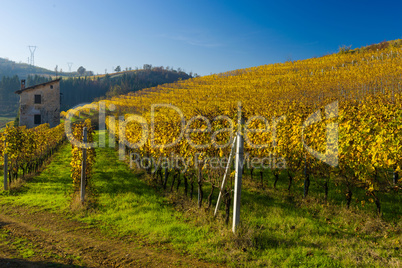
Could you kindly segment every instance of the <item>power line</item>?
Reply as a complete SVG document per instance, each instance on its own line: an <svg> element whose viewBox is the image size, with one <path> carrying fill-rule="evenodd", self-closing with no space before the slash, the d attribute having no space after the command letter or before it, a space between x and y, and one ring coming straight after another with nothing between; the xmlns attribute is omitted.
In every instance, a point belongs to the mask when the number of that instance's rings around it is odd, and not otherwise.
<svg viewBox="0 0 402 268"><path fill-rule="evenodd" d="M69 62L67 63L69 68L69 72L71 72L71 70L73 63L71 62Z"/></svg>

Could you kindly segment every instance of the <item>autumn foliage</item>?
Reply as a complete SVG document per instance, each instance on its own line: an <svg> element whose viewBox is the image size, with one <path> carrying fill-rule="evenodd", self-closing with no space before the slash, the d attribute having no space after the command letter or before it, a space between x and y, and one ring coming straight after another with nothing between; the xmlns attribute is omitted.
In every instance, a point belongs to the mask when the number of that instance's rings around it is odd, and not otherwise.
<svg viewBox="0 0 402 268"><path fill-rule="evenodd" d="M95 132L90 120L86 120L86 121L82 123L78 123L73 125L72 132L73 138L77 141L81 143L83 142L83 130L85 126L87 129L87 145L83 144L76 144L72 143L72 156L70 164L71 168L71 175L75 191L79 191L80 187L81 176L81 172L83 157L83 148L87 149L86 171L85 171L87 186L88 186L93 174L93 166L95 162L95 149L90 147L88 144L94 142L94 136ZM72 140L71 136L69 139Z"/></svg>
<svg viewBox="0 0 402 268"><path fill-rule="evenodd" d="M238 102L242 105L241 114L245 119L247 127L256 131L246 133L248 141L245 148L248 158L259 157L280 156L286 160L286 170L291 179L302 180L311 175L332 180L347 187L346 199L350 198L352 189L356 187L363 188L378 202L378 193L398 190L402 161L402 145L401 141L402 127L402 103L401 99L402 55L400 39L380 46L376 49L363 49L304 60L261 66L206 76L164 85L117 97L103 102L112 120L106 122L111 132L121 141L125 140L138 145L129 149L144 156L158 158L175 154L185 157L193 157L197 155L202 159L229 154L231 140L238 127ZM325 157L328 144L338 151L333 165L310 153L307 147ZM190 133L173 146L166 146L177 139L185 125L187 129L199 129L197 133ZM183 113L183 119L175 109L167 107L155 108L154 104L167 104L175 107ZM313 114L315 119L310 124L306 124ZM126 119L120 123L118 117L123 115ZM273 170L280 173L285 170ZM264 145L257 148L253 145ZM202 146L196 148L194 144Z"/></svg>

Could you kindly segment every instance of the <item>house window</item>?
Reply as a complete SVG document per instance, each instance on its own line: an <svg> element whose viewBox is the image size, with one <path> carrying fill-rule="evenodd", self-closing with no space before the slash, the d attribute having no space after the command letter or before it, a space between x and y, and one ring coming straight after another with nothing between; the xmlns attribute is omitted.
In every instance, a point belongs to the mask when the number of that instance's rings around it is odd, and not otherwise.
<svg viewBox="0 0 402 268"><path fill-rule="evenodd" d="M53 85L50 85L50 89L53 89Z"/></svg>
<svg viewBox="0 0 402 268"><path fill-rule="evenodd" d="M35 116L34 114L34 124L36 125L40 125L41 123L41 115L40 114L36 114Z"/></svg>
<svg viewBox="0 0 402 268"><path fill-rule="evenodd" d="M35 95L35 98L34 103L37 104L41 104L41 95Z"/></svg>

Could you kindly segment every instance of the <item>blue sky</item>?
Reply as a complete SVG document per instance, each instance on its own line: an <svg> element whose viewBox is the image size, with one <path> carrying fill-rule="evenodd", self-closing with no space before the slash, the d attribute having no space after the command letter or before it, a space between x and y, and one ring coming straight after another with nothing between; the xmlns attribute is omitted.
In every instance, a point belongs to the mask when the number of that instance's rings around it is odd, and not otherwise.
<svg viewBox="0 0 402 268"><path fill-rule="evenodd" d="M130 1L50 0L0 0L0 56L18 62L27 62L30 55L28 45L36 45L35 58L35 65L53 70L57 64L59 70L68 71L68 62L73 62L72 70L76 70L80 66L98 73L112 72L112 68L120 65L123 69L127 67L142 67L144 63L156 66L168 66L203 75L267 64L309 58L335 52L343 45L358 47L393 39L402 38L402 1L277 1L217 1L134 0Z"/></svg>

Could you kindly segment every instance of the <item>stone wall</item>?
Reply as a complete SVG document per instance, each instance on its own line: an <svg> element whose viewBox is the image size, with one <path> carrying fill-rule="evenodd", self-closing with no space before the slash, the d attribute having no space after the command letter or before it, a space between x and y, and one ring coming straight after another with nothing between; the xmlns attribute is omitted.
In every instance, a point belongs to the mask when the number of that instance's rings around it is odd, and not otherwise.
<svg viewBox="0 0 402 268"><path fill-rule="evenodd" d="M35 114L38 117L40 114L40 124L46 123L50 123L49 124L51 128L56 126L60 124L60 84L59 80L55 80L47 83L24 89L19 93L20 97L20 126L24 126L24 125L28 128L32 128L38 126L39 124L35 124ZM41 100L40 104L35 104L35 95L40 95Z"/></svg>

